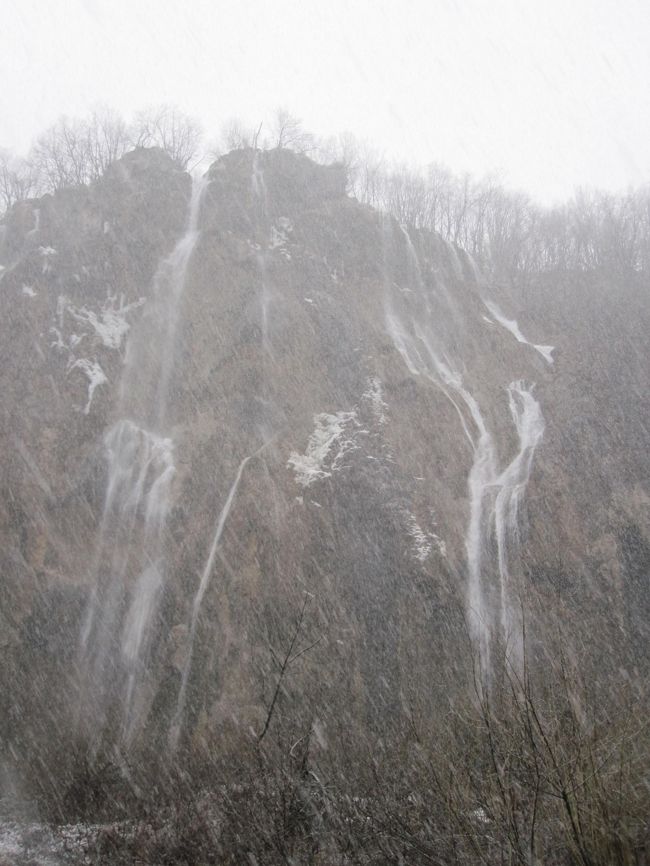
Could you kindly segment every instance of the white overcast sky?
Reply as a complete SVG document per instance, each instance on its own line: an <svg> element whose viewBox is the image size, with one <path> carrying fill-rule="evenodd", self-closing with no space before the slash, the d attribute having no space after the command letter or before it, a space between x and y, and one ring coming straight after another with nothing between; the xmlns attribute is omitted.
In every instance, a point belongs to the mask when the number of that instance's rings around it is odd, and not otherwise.
<svg viewBox="0 0 650 866"><path fill-rule="evenodd" d="M577 185L589 184L615 190L650 181L650 0L279 0L0 0L0 146L26 152L33 137L61 114L81 115L98 103L110 104L127 115L150 103L171 102L199 118L214 137L223 121L234 114L255 125L281 104L303 119L306 128L326 136L346 129L373 142L388 155L419 164L440 161L454 170L481 174L498 171L509 185L527 190L547 202L570 195Z"/></svg>

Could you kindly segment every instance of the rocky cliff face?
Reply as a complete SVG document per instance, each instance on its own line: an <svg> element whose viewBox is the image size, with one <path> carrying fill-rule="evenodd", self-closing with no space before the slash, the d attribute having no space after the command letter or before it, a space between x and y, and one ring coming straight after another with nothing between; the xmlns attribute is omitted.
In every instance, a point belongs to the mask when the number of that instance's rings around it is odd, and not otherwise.
<svg viewBox="0 0 650 866"><path fill-rule="evenodd" d="M5 772L27 767L47 792L51 773L64 778L76 743L159 757L216 742L223 750L264 727L282 659L291 659L292 671L283 689L303 696L300 712L318 720L323 741L355 728L378 731L416 698L431 709L458 683L469 637L487 677L495 652L521 653L522 606L540 642L551 618L570 644L582 646L595 627L611 646L611 666L644 664L640 642L647 633L650 500L648 493L648 286L637 276L557 275L523 289L488 285L465 254L432 235L410 230L346 197L344 172L283 151L236 151L215 163L202 181L193 181L161 152L139 150L112 166L100 183L17 205L3 223L0 282L2 375L2 573L0 614L2 725Z"/></svg>

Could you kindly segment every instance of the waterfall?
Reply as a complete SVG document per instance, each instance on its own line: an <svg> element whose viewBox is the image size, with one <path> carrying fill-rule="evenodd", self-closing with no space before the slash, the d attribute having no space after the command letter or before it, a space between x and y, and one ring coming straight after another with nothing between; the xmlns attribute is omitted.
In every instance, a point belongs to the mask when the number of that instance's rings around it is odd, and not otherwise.
<svg viewBox="0 0 650 866"><path fill-rule="evenodd" d="M260 324L262 337L262 346L269 356L274 357L269 336L269 313L272 300L272 293L269 287L267 271L267 258L269 218L268 213L268 192L263 169L260 165L260 151L256 149L253 157L251 179L251 185L255 207L259 211L262 233L262 244L256 256L259 278L259 284Z"/></svg>
<svg viewBox="0 0 650 866"><path fill-rule="evenodd" d="M176 710L170 730L169 744L174 748L177 744L184 714L187 686L192 662L195 638L201 606L213 572L214 564L220 541L234 501L245 468L249 462L260 454L270 444L266 442L256 451L246 457L241 461L225 502L219 514L216 524L215 530L204 568L202 572L192 606L187 652L182 674Z"/></svg>
<svg viewBox="0 0 650 866"><path fill-rule="evenodd" d="M260 166L259 162L260 150L255 148L253 157L251 183L254 197L259 200L262 204L264 211L266 210L268 195L263 169Z"/></svg>
<svg viewBox="0 0 650 866"><path fill-rule="evenodd" d="M160 430L165 428L170 379L175 359L175 344L188 265L200 235L198 227L201 203L208 183L205 178L197 178L193 180L186 230L169 255L161 261L154 277L152 296L148 301L139 328L131 332L131 338L127 341L124 371L121 381L119 402L121 414L138 418L143 426Z"/></svg>
<svg viewBox="0 0 650 866"><path fill-rule="evenodd" d="M518 380L507 384L509 419L517 432L518 446L514 456L501 470L495 438L484 417L478 400L465 384L461 371L463 359L446 350L445 343L454 341L447 332L454 315L445 316L446 332L441 331L440 302L448 297L444 287L437 303L432 300L434 291L425 285L416 252L407 230L402 226L410 272L416 275L417 298L401 299L387 278L384 315L386 331L411 374L431 381L453 405L473 457L467 480L469 512L464 538L467 573L466 600L470 633L479 655L484 676L489 678L491 646L498 639L512 659L520 657L521 625L518 594L512 578L510 560L518 540L518 519L519 507L527 486L535 452L543 436L544 422L540 406L533 394L533 386Z"/></svg>
<svg viewBox="0 0 650 866"><path fill-rule="evenodd" d="M521 653L522 624L519 617L519 608L513 607L507 556L509 542L516 543L518 539L518 510L529 480L534 454L543 436L545 424L539 404L533 397L531 388L521 381L515 381L508 386L509 408L518 436L519 448L516 455L499 476L496 486L498 491L493 505L492 514L497 544L500 581L501 627L512 655L518 662L522 660Z"/></svg>
<svg viewBox="0 0 650 866"><path fill-rule="evenodd" d="M541 354L549 365L552 365L554 361L552 354L554 350L554 346L535 344L531 343L522 333L516 320L511 320L506 317L495 303L486 299L484 302L486 307L498 323L512 334L518 342L531 347Z"/></svg>
<svg viewBox="0 0 650 866"><path fill-rule="evenodd" d="M120 383L117 420L103 437L107 466L107 487L93 567L94 583L80 640L80 665L84 678L84 689L95 721L103 722L112 703L121 704L123 735L127 741L134 733L141 708L140 691L147 678L147 669L161 595L166 579L164 534L172 499L172 485L175 474L174 444L167 415L169 386L175 359L175 345L188 266L199 237L200 206L207 183L202 179L193 180L186 230L169 255L161 262L154 277L152 296L140 323L129 335L122 378Z"/></svg>
<svg viewBox="0 0 650 866"><path fill-rule="evenodd" d="M415 282L417 290L422 294L424 283L418 256L410 236L407 225L400 225L399 227L405 241L407 252L409 267L415 277Z"/></svg>

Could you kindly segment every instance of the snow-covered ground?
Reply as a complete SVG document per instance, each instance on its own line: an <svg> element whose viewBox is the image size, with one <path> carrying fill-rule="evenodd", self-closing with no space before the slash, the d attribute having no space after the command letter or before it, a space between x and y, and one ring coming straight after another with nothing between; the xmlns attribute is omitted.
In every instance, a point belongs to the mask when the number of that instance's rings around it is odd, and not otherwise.
<svg viewBox="0 0 650 866"><path fill-rule="evenodd" d="M105 862L96 855L96 842L102 826L82 824L66 825L51 827L44 823L30 822L4 821L0 820L0 866L68 866Z"/></svg>

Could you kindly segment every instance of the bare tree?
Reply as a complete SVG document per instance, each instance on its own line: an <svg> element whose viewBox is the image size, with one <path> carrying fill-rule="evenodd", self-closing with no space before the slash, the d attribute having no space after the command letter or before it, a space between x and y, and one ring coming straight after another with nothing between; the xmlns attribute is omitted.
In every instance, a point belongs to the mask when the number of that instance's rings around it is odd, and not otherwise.
<svg viewBox="0 0 650 866"><path fill-rule="evenodd" d="M276 110L271 126L272 134L272 146L278 148L286 148L298 153L307 153L314 149L315 145L314 136L304 130L301 120L292 114L285 108L281 107Z"/></svg>
<svg viewBox="0 0 650 866"><path fill-rule="evenodd" d="M34 167L26 160L16 156L6 150L0 150L0 206L3 210L7 210L15 203L30 197L36 193L36 179Z"/></svg>
<svg viewBox="0 0 650 866"><path fill-rule="evenodd" d="M310 157L321 164L329 165L333 163L341 164L345 168L347 183L347 192L361 200L365 201L363 192L364 184L362 177L372 170L369 165L381 164L381 158L372 159L370 146L360 142L351 132L345 132L335 136L331 136L327 138L319 138L314 140L315 147L310 153ZM376 157L376 152L372 152Z"/></svg>
<svg viewBox="0 0 650 866"><path fill-rule="evenodd" d="M361 142L355 155L353 165L355 178L352 187L352 193L362 203L377 207L385 207L384 194L386 171L386 164L383 154L366 142ZM350 147L350 155L354 154L354 150Z"/></svg>
<svg viewBox="0 0 650 866"><path fill-rule="evenodd" d="M203 132L200 123L173 106L165 104L145 109L137 113L131 129L131 141L134 147L160 147L184 170L196 164Z"/></svg>
<svg viewBox="0 0 650 866"><path fill-rule="evenodd" d="M103 107L95 110L85 119L62 117L36 139L31 152L31 161L38 176L39 184L44 191L52 191L67 186L81 185L97 179L102 176L108 165L121 157L130 146L125 123L119 115L110 109Z"/></svg>
<svg viewBox="0 0 650 866"><path fill-rule="evenodd" d="M283 683L289 667L298 659L320 643L322 635L302 649L298 649L298 644L303 628L306 610L311 597L311 593L305 592L303 598L303 602L285 652L280 658L275 652L269 642L269 647L273 660L277 666L278 672L276 682L271 699L268 706L263 728L258 737L258 742L262 741L267 733L275 711L278 698L283 687Z"/></svg>
<svg viewBox="0 0 650 866"><path fill-rule="evenodd" d="M83 122L63 116L53 125L37 138L32 149L31 157L39 176L39 180L44 190L51 191L64 187L84 184L88 179L88 155L86 147L86 136Z"/></svg>
<svg viewBox="0 0 650 866"><path fill-rule="evenodd" d="M86 122L86 141L89 170L93 180L101 176L109 165L122 157L130 145L127 125L121 116L113 110L107 107L101 107L93 111Z"/></svg>
<svg viewBox="0 0 650 866"><path fill-rule="evenodd" d="M231 118L223 125L220 136L220 140L224 148L228 152L234 150L238 150L253 147L256 134L255 128L246 126L239 118Z"/></svg>

